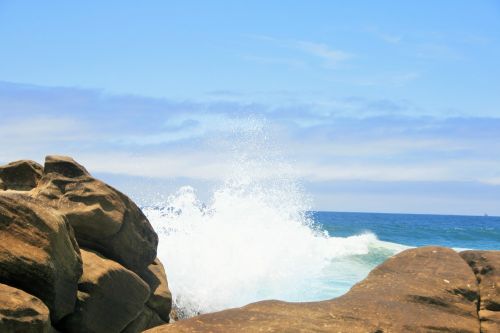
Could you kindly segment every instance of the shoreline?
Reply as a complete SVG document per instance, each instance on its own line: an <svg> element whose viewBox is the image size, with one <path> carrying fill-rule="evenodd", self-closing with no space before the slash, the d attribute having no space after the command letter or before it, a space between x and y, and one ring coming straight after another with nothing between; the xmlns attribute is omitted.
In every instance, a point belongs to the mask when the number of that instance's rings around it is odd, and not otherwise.
<svg viewBox="0 0 500 333"><path fill-rule="evenodd" d="M47 156L44 166L32 161L17 161L0 167L0 296L0 332L118 332L133 333L146 331L150 333L187 332L350 332L498 332L500 328L500 251L471 250L459 252L446 247L430 246L406 249L390 257L372 270L365 279L354 285L347 293L334 299L312 302L291 302L264 300L240 307L201 315L169 323L173 299L167 282L168 262L165 269L157 257L158 236L147 218L135 203L124 194L91 176L85 168L68 156Z"/></svg>

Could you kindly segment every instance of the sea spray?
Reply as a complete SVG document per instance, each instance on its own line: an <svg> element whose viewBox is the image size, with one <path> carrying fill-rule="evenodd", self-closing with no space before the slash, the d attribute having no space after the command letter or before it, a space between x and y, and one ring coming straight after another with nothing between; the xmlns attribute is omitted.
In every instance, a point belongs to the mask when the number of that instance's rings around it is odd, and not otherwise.
<svg viewBox="0 0 500 333"><path fill-rule="evenodd" d="M145 207L144 210L160 237L158 255L166 267L169 283L175 304L185 316L215 311L264 299L278 299L292 301L305 301L332 298L344 292L356 281L362 278L373 267L373 263L366 263L359 257L378 250L385 258L398 250L383 245L372 233L343 238L333 237L321 230L307 214L310 202L293 173L293 168L270 142L261 121L252 120L249 126L238 129L227 142L231 142L229 162L232 166L223 184L215 189L210 200L205 204L198 199L195 189L187 186L181 188L160 205Z"/></svg>

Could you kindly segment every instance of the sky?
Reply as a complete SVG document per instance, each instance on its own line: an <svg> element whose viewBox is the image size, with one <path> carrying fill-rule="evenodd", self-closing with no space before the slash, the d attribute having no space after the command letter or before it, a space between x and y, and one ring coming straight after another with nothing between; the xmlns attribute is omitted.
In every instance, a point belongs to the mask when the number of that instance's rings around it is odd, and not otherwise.
<svg viewBox="0 0 500 333"><path fill-rule="evenodd" d="M95 174L127 192L141 187L167 193L182 184L191 184L202 189L222 181L234 162L234 134L254 131L257 122L261 150L278 151L312 198L314 210L500 215L500 3L496 1L286 1L231 2L227 1L118 1L0 1L0 163L26 158L41 161L46 154L64 154L73 156ZM250 143L239 142L239 155Z"/></svg>

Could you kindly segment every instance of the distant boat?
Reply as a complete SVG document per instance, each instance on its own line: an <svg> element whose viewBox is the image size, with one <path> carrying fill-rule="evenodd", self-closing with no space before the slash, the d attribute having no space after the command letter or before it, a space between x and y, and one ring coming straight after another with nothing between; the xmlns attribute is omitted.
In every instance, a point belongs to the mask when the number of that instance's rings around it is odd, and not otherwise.
<svg viewBox="0 0 500 333"><path fill-rule="evenodd" d="M486 213L483 215L486 217L490 216Z"/></svg>

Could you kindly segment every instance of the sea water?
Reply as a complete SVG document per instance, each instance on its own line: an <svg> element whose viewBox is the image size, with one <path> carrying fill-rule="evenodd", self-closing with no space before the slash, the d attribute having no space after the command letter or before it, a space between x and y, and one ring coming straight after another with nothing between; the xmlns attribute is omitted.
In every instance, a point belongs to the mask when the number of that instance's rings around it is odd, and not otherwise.
<svg viewBox="0 0 500 333"><path fill-rule="evenodd" d="M159 236L158 256L165 265L174 302L183 317L240 306L264 299L276 299L290 301L311 301L329 299L342 295L354 284L362 279L377 265L392 255L411 247L427 245L440 245L458 248L500 249L500 218L484 217L316 212L311 211L312 198L305 193L293 171L293 163L284 161L265 140L266 136L261 127L256 126L247 131L238 131L238 140L232 140L231 173L214 189L209 200L200 200L195 189L187 184L169 195L167 199L142 207Z"/></svg>

